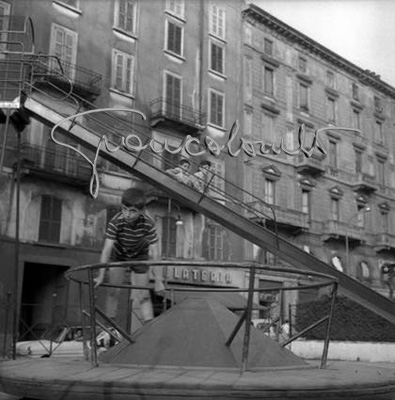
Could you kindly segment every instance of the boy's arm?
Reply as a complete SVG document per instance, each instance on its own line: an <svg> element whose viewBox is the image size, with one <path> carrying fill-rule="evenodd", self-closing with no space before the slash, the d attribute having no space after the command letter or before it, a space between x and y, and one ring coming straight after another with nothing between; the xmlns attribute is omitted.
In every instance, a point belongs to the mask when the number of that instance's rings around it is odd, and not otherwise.
<svg viewBox="0 0 395 400"><path fill-rule="evenodd" d="M107 238L106 237L101 254L100 261L100 263L107 263L110 259L113 246L115 240ZM95 288L102 284L104 279L106 268L101 268L100 267L98 276L94 279L95 284Z"/></svg>
<svg viewBox="0 0 395 400"><path fill-rule="evenodd" d="M164 283L163 271L163 267L161 266L152 266L151 269L154 275L155 281L155 288L154 286L155 293L159 294L163 294L165 290ZM150 245L150 258L155 261L160 259L159 246L159 245L158 241Z"/></svg>

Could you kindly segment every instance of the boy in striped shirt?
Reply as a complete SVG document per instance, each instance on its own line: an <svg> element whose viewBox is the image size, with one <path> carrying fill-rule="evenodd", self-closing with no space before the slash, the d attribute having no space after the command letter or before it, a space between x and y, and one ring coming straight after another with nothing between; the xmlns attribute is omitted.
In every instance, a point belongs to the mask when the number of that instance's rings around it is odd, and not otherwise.
<svg viewBox="0 0 395 400"><path fill-rule="evenodd" d="M146 198L143 190L132 188L125 191L122 197L122 210L109 221L105 236L105 240L101 255L100 262L104 263L122 261L129 261L148 260L150 246L152 245L152 253L154 260L159 258L157 245L158 239L154 222L146 213ZM145 322L153 318L153 309L149 290L133 289L133 299L138 301L140 305L140 311ZM109 288L106 299L105 312L108 317L115 319L118 305L119 288ZM147 286L149 282L149 268L146 264L132 267L133 286ZM111 267L109 271L109 284L122 285L125 273L125 267ZM164 291L163 277L159 272L155 270L155 292L162 295ZM101 267L98 277L94 279L96 288L104 281L105 269Z"/></svg>

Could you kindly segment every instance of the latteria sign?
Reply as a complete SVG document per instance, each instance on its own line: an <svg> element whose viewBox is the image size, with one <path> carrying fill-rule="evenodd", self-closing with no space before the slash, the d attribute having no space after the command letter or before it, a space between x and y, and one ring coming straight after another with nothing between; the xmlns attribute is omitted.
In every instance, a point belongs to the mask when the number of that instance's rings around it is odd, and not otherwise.
<svg viewBox="0 0 395 400"><path fill-rule="evenodd" d="M172 266L167 266L167 281L198 284L204 285L227 286L232 285L232 275L230 272L226 272L221 269L217 268L210 268L210 269L201 267L197 268L192 267Z"/></svg>

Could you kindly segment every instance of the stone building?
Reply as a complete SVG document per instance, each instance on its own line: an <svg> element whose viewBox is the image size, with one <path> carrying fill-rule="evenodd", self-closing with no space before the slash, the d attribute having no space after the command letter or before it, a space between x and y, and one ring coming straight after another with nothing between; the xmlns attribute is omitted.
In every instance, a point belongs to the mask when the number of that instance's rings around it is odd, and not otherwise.
<svg viewBox="0 0 395 400"><path fill-rule="evenodd" d="M278 154L257 155L245 160L245 188L253 195L246 201L257 202L260 198L272 207L261 205L267 213L275 213L278 232L286 236L294 243L345 273L387 296L389 292L388 275L382 273L382 263L394 263L395 251L394 197L395 191L394 133L395 89L381 80L379 76L348 61L259 8L251 3L243 12L243 38L244 94L243 117L244 137L274 145L278 150L282 139L286 150L299 149L299 130L303 126L305 134L305 147L310 150L316 131L325 128L317 135L327 154L320 152L317 145L310 159L298 150L294 156L280 150ZM270 253L262 252L261 261L275 265L279 263ZM247 254L258 254L255 248L247 243ZM265 285L265 278L261 278L261 286Z"/></svg>

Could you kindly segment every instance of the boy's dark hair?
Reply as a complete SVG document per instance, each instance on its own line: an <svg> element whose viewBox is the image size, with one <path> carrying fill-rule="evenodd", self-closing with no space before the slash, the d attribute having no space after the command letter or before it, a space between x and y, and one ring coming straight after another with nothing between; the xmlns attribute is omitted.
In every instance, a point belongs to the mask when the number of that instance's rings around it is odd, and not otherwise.
<svg viewBox="0 0 395 400"><path fill-rule="evenodd" d="M145 193L143 190L135 188L129 188L123 193L122 198L122 204L128 207L133 206L137 208L143 208L146 204L146 198Z"/></svg>
<svg viewBox="0 0 395 400"><path fill-rule="evenodd" d="M179 165L181 165L185 163L189 165L190 167L191 163L188 159L184 158L180 160Z"/></svg>
<svg viewBox="0 0 395 400"><path fill-rule="evenodd" d="M207 160L204 160L200 162L199 165L201 167L202 167L206 165L209 167L211 167L212 163L211 165L211 161Z"/></svg>

